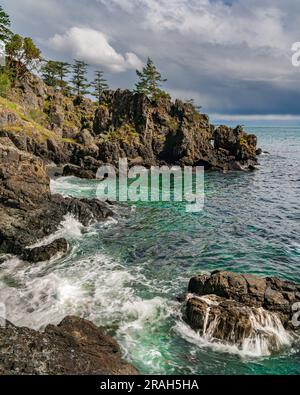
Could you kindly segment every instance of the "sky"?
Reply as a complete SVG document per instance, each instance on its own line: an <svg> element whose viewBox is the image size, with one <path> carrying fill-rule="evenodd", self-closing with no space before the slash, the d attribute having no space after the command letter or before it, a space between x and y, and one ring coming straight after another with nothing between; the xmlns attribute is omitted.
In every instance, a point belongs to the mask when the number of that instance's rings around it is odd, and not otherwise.
<svg viewBox="0 0 300 395"><path fill-rule="evenodd" d="M300 41L300 0L98 0L2 0L1 4L11 17L13 30L22 35L32 37L48 59L72 61L75 57L91 64L91 74L94 69L103 69L112 88L133 88L136 80L135 70L141 68L148 56L152 58L164 77L168 79L163 87L175 98L192 99L216 119L233 120L254 120L300 122L300 68L292 65L292 44Z"/></svg>

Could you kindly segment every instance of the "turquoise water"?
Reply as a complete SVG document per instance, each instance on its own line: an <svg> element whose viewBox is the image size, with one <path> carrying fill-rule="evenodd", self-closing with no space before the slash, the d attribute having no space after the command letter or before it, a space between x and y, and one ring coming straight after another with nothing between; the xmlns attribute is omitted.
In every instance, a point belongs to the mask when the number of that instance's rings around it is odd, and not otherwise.
<svg viewBox="0 0 300 395"><path fill-rule="evenodd" d="M300 348L296 345L273 356L251 356L239 353L232 347L212 345L195 335L182 321L180 305L176 301L176 296L187 290L188 279L199 272L221 269L265 275L273 275L300 282L299 200L300 128L250 128L251 132L257 134L260 146L270 153L260 157L260 169L251 173L206 173L205 178L205 201L204 212L187 214L183 203L141 203L116 209L116 219L87 229L68 216L55 236L63 235L71 241L72 253L67 258L32 267L16 259L12 259L1 266L0 298L6 300L9 318L15 323L40 328L51 322L57 323L67 314L78 314L103 326L119 340L125 356L143 373L187 374L300 374ZM90 197L95 197L96 182L76 179L71 177L52 181L52 191L68 195Z"/></svg>

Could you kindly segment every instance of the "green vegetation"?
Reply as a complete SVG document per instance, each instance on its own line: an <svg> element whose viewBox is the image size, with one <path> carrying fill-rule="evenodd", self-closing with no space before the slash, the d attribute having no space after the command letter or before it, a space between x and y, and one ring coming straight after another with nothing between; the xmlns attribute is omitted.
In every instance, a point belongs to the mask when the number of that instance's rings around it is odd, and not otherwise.
<svg viewBox="0 0 300 395"><path fill-rule="evenodd" d="M57 63L54 61L50 61L52 60L48 61L42 66L42 75L43 81L49 86L53 86L51 87L57 88L58 84L58 74Z"/></svg>
<svg viewBox="0 0 300 395"><path fill-rule="evenodd" d="M28 71L33 71L37 68L41 61L41 51L37 48L32 39L28 37L24 38L17 34L14 34L11 38L6 45L6 51L8 63L8 67L12 74L14 80L22 80Z"/></svg>
<svg viewBox="0 0 300 395"><path fill-rule="evenodd" d="M11 30L10 29L11 24L10 19L7 13L4 11L2 6L0 4L0 40L4 42L4 43L8 41L10 38L12 34Z"/></svg>
<svg viewBox="0 0 300 395"><path fill-rule="evenodd" d="M93 81L90 84L87 77L88 68L88 64L81 60L75 60L73 66L66 62L53 60L43 61L40 49L38 48L30 37L23 37L18 34L13 34L10 30L10 18L0 5L0 40L4 40L7 60L7 66L4 70L0 71L0 95L5 96L10 86L10 82L15 87L17 81L21 81L25 76L27 72L38 70L42 63L41 72L42 78L47 85L52 87L56 90L60 90L64 96L71 96L73 94L80 98L91 93L97 100L98 105L103 102L103 92L109 88L106 80L103 76L103 71L97 70ZM167 81L162 76L154 64L153 60L148 58L145 66L141 71L137 70L138 81L135 86L135 91L144 94L151 100L155 102L162 98L170 99L170 95L161 88L161 84ZM72 71L72 75L70 81L68 81L68 76ZM88 92L90 87L93 88L92 92ZM71 84L72 88L68 85Z"/></svg>
<svg viewBox="0 0 300 395"><path fill-rule="evenodd" d="M6 69L2 69L1 71L0 69L0 96L5 97L6 97L11 85L11 81L9 76L5 70Z"/></svg>
<svg viewBox="0 0 300 395"><path fill-rule="evenodd" d="M107 82L103 77L104 73L103 71L96 71L95 74L95 78L91 85L94 89L93 95L97 100L100 104L101 103L103 96L103 92L109 88Z"/></svg>
<svg viewBox="0 0 300 395"><path fill-rule="evenodd" d="M66 78L70 72L70 64L65 62L49 60L50 61L46 61L42 67L42 77L44 81L48 86L52 86L56 89L60 89L65 94L68 90L68 84Z"/></svg>
<svg viewBox="0 0 300 395"><path fill-rule="evenodd" d="M83 61L75 60L75 64L72 66L73 72L73 74L71 82L73 86L75 94L79 97L83 96L89 93L88 89L90 85L88 84L88 80L86 76L87 74L88 64Z"/></svg>
<svg viewBox="0 0 300 395"><path fill-rule="evenodd" d="M148 58L146 66L141 71L137 70L136 72L138 77L138 81L135 87L136 87L135 91L141 93L145 94L147 97L153 101L157 101L160 98L169 98L170 96L164 91L160 89L160 84L168 80L162 78L161 73L157 69L152 60Z"/></svg>
<svg viewBox="0 0 300 395"><path fill-rule="evenodd" d="M101 139L99 140L103 143L114 142L120 142L129 146L136 145L140 144L140 136L133 125L130 123L126 123L128 124L124 124L119 128L117 128L111 127L108 132L101 135Z"/></svg>

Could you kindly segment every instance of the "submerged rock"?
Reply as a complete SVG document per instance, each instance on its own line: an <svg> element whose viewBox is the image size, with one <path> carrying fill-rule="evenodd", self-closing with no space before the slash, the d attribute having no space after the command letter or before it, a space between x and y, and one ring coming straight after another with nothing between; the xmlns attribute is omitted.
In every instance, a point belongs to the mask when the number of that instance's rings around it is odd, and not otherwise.
<svg viewBox="0 0 300 395"><path fill-rule="evenodd" d="M292 334L298 329L292 325L293 309L293 304L300 301L300 285L290 282L271 277L262 278L251 274L239 274L223 271L215 271L211 275L205 274L191 278L189 285L189 293L186 297L185 321L202 336L213 342L221 342L235 346L242 351L264 354L268 354L274 351L278 351L282 346L291 344L293 338Z"/></svg>
<svg viewBox="0 0 300 395"><path fill-rule="evenodd" d="M5 327L0 328L0 374L4 375L23 375L27 374L34 375L73 375L75 374L86 375L90 374L135 375L139 372L131 365L123 360L120 349L116 341L112 338L104 333L103 329L96 326L92 323L80 318L71 316L66 318L57 326L51 325L47 326L44 332L41 332L26 328L17 327L7 321Z"/></svg>

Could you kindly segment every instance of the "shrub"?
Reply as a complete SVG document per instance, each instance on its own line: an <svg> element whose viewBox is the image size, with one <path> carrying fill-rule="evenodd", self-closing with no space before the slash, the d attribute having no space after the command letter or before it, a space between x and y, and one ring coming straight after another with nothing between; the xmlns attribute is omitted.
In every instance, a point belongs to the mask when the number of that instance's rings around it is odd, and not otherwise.
<svg viewBox="0 0 300 395"><path fill-rule="evenodd" d="M0 72L0 96L5 97L6 97L11 85L11 82L9 77L7 73L3 72Z"/></svg>

